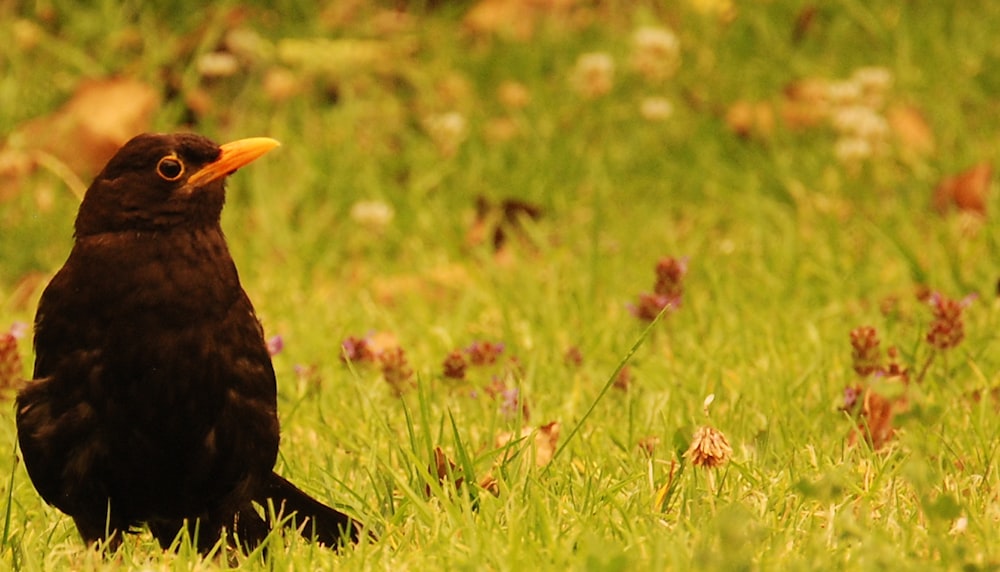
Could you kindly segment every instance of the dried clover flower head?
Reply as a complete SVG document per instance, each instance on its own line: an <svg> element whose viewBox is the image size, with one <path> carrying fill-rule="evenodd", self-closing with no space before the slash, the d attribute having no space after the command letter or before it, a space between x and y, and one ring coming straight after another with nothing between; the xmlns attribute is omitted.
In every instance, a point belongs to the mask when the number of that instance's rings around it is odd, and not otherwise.
<svg viewBox="0 0 1000 572"><path fill-rule="evenodd" d="M702 426L695 433L690 446L683 456L690 459L694 466L710 468L720 466L727 462L732 453L732 449L724 434L711 426Z"/></svg>
<svg viewBox="0 0 1000 572"><path fill-rule="evenodd" d="M652 27L645 27L637 30L633 36L633 50L631 60L632 67L647 80L654 81L662 80L671 76L675 73L680 64L680 43L674 32L666 28Z"/></svg>
<svg viewBox="0 0 1000 572"><path fill-rule="evenodd" d="M18 352L17 335L11 332L0 332L0 388L6 388L16 385L20 380L23 374L22 362Z"/></svg>
<svg viewBox="0 0 1000 572"><path fill-rule="evenodd" d="M970 297L959 301L950 299L940 293L934 292L929 296L929 302L932 308L934 319L926 336L926 341L932 346L940 350L950 349L958 345L964 338L963 310L973 301Z"/></svg>
<svg viewBox="0 0 1000 572"><path fill-rule="evenodd" d="M442 155L450 157L456 153L461 143L465 140L468 131L466 117L457 111L427 116L424 121L424 127L427 134L438 148Z"/></svg>
<svg viewBox="0 0 1000 572"><path fill-rule="evenodd" d="M578 59L572 74L571 80L577 91L587 97L596 97L607 94L613 88L615 67L613 58L605 53L589 53L581 55Z"/></svg>
<svg viewBox="0 0 1000 572"><path fill-rule="evenodd" d="M880 343L876 329L870 326L861 326L851 331L850 336L852 351L853 368L858 375L864 377L880 371L881 363Z"/></svg>
<svg viewBox="0 0 1000 572"><path fill-rule="evenodd" d="M453 350L447 357L443 363L443 374L445 378L460 380L465 379L467 367L465 358L460 350Z"/></svg>

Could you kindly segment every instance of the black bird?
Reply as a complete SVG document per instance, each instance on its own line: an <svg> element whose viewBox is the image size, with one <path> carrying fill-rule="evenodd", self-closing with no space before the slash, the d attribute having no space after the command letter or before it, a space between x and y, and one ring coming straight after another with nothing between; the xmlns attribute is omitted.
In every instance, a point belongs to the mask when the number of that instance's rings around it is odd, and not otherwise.
<svg viewBox="0 0 1000 572"><path fill-rule="evenodd" d="M313 499L273 471L279 442L275 375L259 321L240 281L220 225L227 176L279 145L269 137L244 139L220 146L196 134L142 134L130 140L110 160L85 193L75 224L75 243L67 261L44 290L35 319L35 378L20 391L15 404L19 443L28 474L43 499L72 517L85 542L107 541L112 546L145 523L164 549L187 527L200 550L208 551L225 532L228 543L254 548L272 527L253 505L263 506L265 514L295 515L304 535L331 546L358 537L358 524L348 516Z"/></svg>

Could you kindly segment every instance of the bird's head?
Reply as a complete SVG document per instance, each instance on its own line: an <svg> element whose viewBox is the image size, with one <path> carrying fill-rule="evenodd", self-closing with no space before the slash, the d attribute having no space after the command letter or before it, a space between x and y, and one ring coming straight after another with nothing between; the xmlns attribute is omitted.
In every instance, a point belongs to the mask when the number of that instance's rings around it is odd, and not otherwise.
<svg viewBox="0 0 1000 572"><path fill-rule="evenodd" d="M111 232L167 230L180 227L200 226L218 223L225 197L225 180L226 176L278 146L278 141L263 137L243 139L219 146L207 138L195 134L182 133L178 134L142 134L131 139L111 159L89 187L81 204L76 223L77 237Z"/></svg>

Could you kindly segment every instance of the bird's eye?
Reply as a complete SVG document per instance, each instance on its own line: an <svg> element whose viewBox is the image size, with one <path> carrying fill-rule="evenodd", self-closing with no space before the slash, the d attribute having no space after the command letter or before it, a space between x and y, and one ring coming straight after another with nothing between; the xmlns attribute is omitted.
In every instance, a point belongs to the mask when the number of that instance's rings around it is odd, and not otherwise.
<svg viewBox="0 0 1000 572"><path fill-rule="evenodd" d="M176 155L172 154L161 158L157 165L157 172L160 177L168 181L175 181L181 178L185 170L184 165Z"/></svg>

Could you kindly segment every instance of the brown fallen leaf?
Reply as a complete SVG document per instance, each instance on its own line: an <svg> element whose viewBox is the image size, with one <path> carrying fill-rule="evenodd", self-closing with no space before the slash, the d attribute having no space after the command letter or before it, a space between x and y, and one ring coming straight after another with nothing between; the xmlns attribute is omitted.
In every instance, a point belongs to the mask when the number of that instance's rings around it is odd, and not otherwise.
<svg viewBox="0 0 1000 572"><path fill-rule="evenodd" d="M816 28L817 21L817 17L819 10L817 6L813 4L808 4L799 10L794 23L792 35L793 42L797 44L803 41L810 32Z"/></svg>
<svg viewBox="0 0 1000 572"><path fill-rule="evenodd" d="M806 78L791 83L785 86L780 104L780 114L784 125L791 130L802 130L814 128L824 124L829 115L828 82L824 80L815 78Z"/></svg>
<svg viewBox="0 0 1000 572"><path fill-rule="evenodd" d="M476 197L475 210L475 217L466 235L466 243L470 246L476 247L489 239L495 252L500 253L507 244L509 235L513 235L530 246L530 237L526 231L524 225L524 220L538 220L544 215L541 206L523 200L510 198L504 199L498 204L481 195Z"/></svg>
<svg viewBox="0 0 1000 572"><path fill-rule="evenodd" d="M648 457L653 457L657 447L660 442L660 437L653 435L648 435L639 439L637 443L638 449Z"/></svg>
<svg viewBox="0 0 1000 572"><path fill-rule="evenodd" d="M553 457L561 430L561 425L557 422L551 422L538 428L524 427L518 435L513 432L503 432L498 435L495 442L496 447L503 447L518 439L525 439L533 436L532 447L536 466L542 467L548 464Z"/></svg>
<svg viewBox="0 0 1000 572"><path fill-rule="evenodd" d="M433 459L429 467L429 471L436 476L441 484L444 485L450 481L456 489L460 488L464 481L464 477L461 472L456 470L457 467L455 463L451 461L440 447L436 446L433 452ZM432 496L432 490L430 484L425 486L425 493L428 497Z"/></svg>
<svg viewBox="0 0 1000 572"><path fill-rule="evenodd" d="M482 488L496 497L499 497L500 493L500 488L499 483L492 474L488 474L477 484Z"/></svg>
<svg viewBox="0 0 1000 572"><path fill-rule="evenodd" d="M514 39L525 41L532 37L539 24L546 20L567 16L575 7L579 0L480 0L466 14L463 20L464 27L470 32L477 35L489 35L496 34L508 36Z"/></svg>
<svg viewBox="0 0 1000 572"><path fill-rule="evenodd" d="M955 205L959 210L974 213L984 217L986 213L987 196L992 175L992 166L984 161L957 175L943 179L934 190L933 205L941 213L946 212L951 205Z"/></svg>
<svg viewBox="0 0 1000 572"><path fill-rule="evenodd" d="M977 389L964 395L973 403L977 404L982 400L984 396L988 397L993 406L996 411L1000 411L1000 386L996 386L986 389Z"/></svg>
<svg viewBox="0 0 1000 572"><path fill-rule="evenodd" d="M747 138L768 139L773 135L775 120L773 108L767 103L741 100L732 104L725 113L725 121L730 130L740 137Z"/></svg>
<svg viewBox="0 0 1000 572"><path fill-rule="evenodd" d="M17 128L8 139L12 147L30 156L38 166L42 157L51 158L67 168L79 178L88 179L97 173L118 148L134 135L149 129L152 117L159 103L159 97L155 89L146 83L130 78L93 79L81 83L68 102L50 115L34 119Z"/></svg>
<svg viewBox="0 0 1000 572"><path fill-rule="evenodd" d="M914 106L902 105L893 107L887 110L886 117L889 125L897 140L901 150L920 156L930 155L935 150L935 140L933 132L927 121L919 109Z"/></svg>
<svg viewBox="0 0 1000 572"><path fill-rule="evenodd" d="M858 425L852 433L848 443L853 445L858 441L859 437L864 439L874 450L881 450L895 436L896 430L892 423L895 413L893 400L884 397L868 388L865 392L861 415Z"/></svg>

